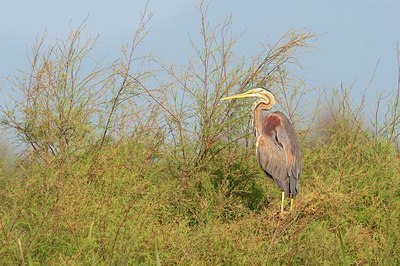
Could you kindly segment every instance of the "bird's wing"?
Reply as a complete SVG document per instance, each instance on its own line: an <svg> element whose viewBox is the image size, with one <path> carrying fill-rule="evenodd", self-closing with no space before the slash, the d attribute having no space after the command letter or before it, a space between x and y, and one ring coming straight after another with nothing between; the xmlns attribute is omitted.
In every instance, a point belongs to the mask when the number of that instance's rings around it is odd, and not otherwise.
<svg viewBox="0 0 400 266"><path fill-rule="evenodd" d="M288 166L289 186L289 192L294 195L297 195L298 191L298 179L301 173L301 154L300 147L296 133L292 123L289 120L283 113L277 112L275 113L280 116L282 123L282 127L277 127L277 138L282 144L284 148L287 159Z"/></svg>
<svg viewBox="0 0 400 266"><path fill-rule="evenodd" d="M275 112L264 118L263 133L257 138L257 155L260 165L268 175L270 175L287 196L290 194L297 195L298 185L298 178L301 172L301 155L297 138L293 126L284 114L279 112Z"/></svg>
<svg viewBox="0 0 400 266"><path fill-rule="evenodd" d="M285 193L287 196L289 191L288 187L288 183L287 172L288 172L286 158L282 147L277 144L275 140L270 137L263 134L258 137L257 142L257 147L256 149L257 153L257 157L260 165L267 175L269 175L275 182Z"/></svg>

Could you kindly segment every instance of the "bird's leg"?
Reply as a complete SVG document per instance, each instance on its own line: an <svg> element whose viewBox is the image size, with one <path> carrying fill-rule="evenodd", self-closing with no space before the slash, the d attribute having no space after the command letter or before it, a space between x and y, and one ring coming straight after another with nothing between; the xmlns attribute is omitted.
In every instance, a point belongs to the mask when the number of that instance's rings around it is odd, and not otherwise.
<svg viewBox="0 0 400 266"><path fill-rule="evenodd" d="M293 195L290 195L290 212L294 211L293 210L294 204L294 199Z"/></svg>
<svg viewBox="0 0 400 266"><path fill-rule="evenodd" d="M286 192L282 191L282 195L281 206L281 213L283 213L284 209L284 201L285 193Z"/></svg>

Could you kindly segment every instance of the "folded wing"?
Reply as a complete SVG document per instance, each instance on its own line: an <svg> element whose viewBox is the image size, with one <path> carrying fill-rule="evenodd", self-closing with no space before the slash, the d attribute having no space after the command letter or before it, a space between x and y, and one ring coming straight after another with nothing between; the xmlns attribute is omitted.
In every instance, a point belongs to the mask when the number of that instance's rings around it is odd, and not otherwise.
<svg viewBox="0 0 400 266"><path fill-rule="evenodd" d="M298 192L298 181L301 171L301 155L297 138L292 124L284 114L280 112L275 112L266 116L263 121L262 132L257 139L257 158L261 166L268 176L270 176L288 197L291 194L295 196Z"/></svg>

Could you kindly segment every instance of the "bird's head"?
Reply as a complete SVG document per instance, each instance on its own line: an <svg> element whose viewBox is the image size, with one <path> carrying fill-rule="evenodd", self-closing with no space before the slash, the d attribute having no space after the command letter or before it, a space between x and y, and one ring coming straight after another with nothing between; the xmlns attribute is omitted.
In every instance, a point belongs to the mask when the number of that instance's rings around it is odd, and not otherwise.
<svg viewBox="0 0 400 266"><path fill-rule="evenodd" d="M221 100L226 100L237 99L241 98L254 97L259 98L261 102L265 104L267 109L271 109L275 104L275 99L271 92L262 88L255 88L247 91L243 93L230 96L222 98Z"/></svg>

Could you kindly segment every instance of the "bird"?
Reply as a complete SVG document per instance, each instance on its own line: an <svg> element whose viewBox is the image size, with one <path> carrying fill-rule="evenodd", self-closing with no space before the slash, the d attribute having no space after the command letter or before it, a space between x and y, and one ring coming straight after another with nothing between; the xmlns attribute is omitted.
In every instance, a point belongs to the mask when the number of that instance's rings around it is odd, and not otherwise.
<svg viewBox="0 0 400 266"><path fill-rule="evenodd" d="M294 207L294 199L298 193L299 178L302 170L302 157L299 142L293 125L284 113L279 111L269 112L275 105L275 98L271 92L263 88L258 87L249 90L243 93L221 98L221 100L228 100L252 97L258 98L252 105L252 122L255 138L256 136L256 156L261 167L267 176L273 180L282 191L281 206L281 214L284 214L284 205L285 197L290 199L290 212L292 212Z"/></svg>

